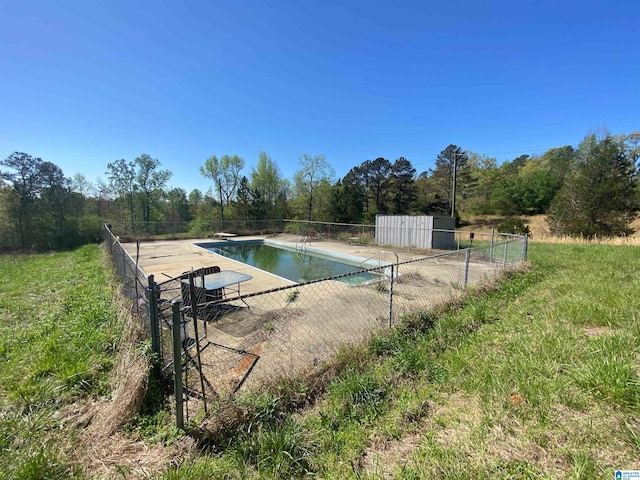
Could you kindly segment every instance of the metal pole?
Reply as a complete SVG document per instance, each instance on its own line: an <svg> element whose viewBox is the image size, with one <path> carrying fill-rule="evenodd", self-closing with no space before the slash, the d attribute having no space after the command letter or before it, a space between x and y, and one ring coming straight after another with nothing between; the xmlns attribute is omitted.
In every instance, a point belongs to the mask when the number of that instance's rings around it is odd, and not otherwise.
<svg viewBox="0 0 640 480"><path fill-rule="evenodd" d="M123 281L125 280L127 276L126 271L126 258L123 247L119 242L118 244L118 249L121 255L122 261L122 277Z"/></svg>
<svg viewBox="0 0 640 480"><path fill-rule="evenodd" d="M159 330L157 295L157 286L154 281L154 276L150 275L148 278L149 283L148 290L149 313L151 337L152 350L154 354L160 355L161 353Z"/></svg>
<svg viewBox="0 0 640 480"><path fill-rule="evenodd" d="M525 235L523 247L523 251L522 260L523 262L527 260L528 250L528 235Z"/></svg>
<svg viewBox="0 0 640 480"><path fill-rule="evenodd" d="M140 245L140 241L139 238L136 242L136 258L135 262L134 281L135 288L136 308L136 312L138 315L140 314L139 309L139 303L137 300L139 299L138 280L137 276L138 272L139 258Z"/></svg>
<svg viewBox="0 0 640 480"><path fill-rule="evenodd" d="M466 290L468 282L469 267L471 250L469 247L467 250L466 248L465 263L464 275L463 288Z"/></svg>
<svg viewBox="0 0 640 480"><path fill-rule="evenodd" d="M390 277L389 298L389 312L388 327L390 328L392 327L393 305L393 297L394 275L394 269L395 265L391 263L390 273L391 273Z"/></svg>
<svg viewBox="0 0 640 480"><path fill-rule="evenodd" d="M455 213L456 195L457 173L457 154L453 152L453 183L451 209L451 217L455 219Z"/></svg>
<svg viewBox="0 0 640 480"><path fill-rule="evenodd" d="M183 404L184 400L183 391L181 341L180 335L181 328L180 302L173 301L172 306L173 343L174 389L176 416L176 427L180 429L184 429L184 417Z"/></svg>
<svg viewBox="0 0 640 480"><path fill-rule="evenodd" d="M494 254L493 252L494 246L494 229L492 226L491 231L490 245L489 258L489 262L492 263Z"/></svg>
<svg viewBox="0 0 640 480"><path fill-rule="evenodd" d="M507 260L508 241L508 239L506 239L504 245L504 251L503 264L503 268L506 268Z"/></svg>
<svg viewBox="0 0 640 480"><path fill-rule="evenodd" d="M194 282L194 275L192 270L188 275L189 281L191 307L191 312L193 320L195 341L197 360L197 369L200 377L200 381L205 414L208 414L204 381L202 370L201 356L200 341L198 329L198 302ZM204 285L201 286L204 290Z"/></svg>

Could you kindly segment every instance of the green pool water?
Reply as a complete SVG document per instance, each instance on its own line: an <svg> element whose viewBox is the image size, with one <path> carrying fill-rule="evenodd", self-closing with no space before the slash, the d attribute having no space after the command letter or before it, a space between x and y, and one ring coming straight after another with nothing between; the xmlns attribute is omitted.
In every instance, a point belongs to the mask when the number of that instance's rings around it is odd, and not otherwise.
<svg viewBox="0 0 640 480"><path fill-rule="evenodd" d="M336 280L348 284L361 284L380 278L370 272L353 273L362 271L363 267L346 263L339 260L307 252L294 251L257 241L235 241L229 242L206 243L197 245L210 251L264 270L298 283L303 283L344 274L355 273Z"/></svg>

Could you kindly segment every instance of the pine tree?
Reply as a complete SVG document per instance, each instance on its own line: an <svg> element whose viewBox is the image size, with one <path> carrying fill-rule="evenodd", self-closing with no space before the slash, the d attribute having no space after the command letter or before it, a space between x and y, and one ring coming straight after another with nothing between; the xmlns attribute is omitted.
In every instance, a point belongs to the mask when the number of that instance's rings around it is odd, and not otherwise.
<svg viewBox="0 0 640 480"><path fill-rule="evenodd" d="M574 169L565 180L565 184L554 200L549 213L548 221L552 231L557 234L580 235L587 237L625 235L631 233L630 224L638 210L636 190L638 177L634 160L625 147L624 143L610 136L598 140L595 134L586 136L579 148Z"/></svg>

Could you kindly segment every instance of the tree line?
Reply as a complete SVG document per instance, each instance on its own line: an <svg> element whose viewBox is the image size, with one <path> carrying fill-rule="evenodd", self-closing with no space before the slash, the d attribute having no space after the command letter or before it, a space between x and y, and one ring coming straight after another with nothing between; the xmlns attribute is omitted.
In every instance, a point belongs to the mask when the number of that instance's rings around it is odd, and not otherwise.
<svg viewBox="0 0 640 480"><path fill-rule="evenodd" d="M141 225L144 231L157 222L180 224L194 234L209 232L213 224L227 220L245 221L287 218L348 223L374 223L376 214L481 215L519 216L546 213L551 232L591 237L631 234L629 225L637 213L640 202L637 165L640 157L640 132L625 135L589 134L577 145L552 148L538 156L522 155L500 164L493 158L450 144L439 153L432 168L419 173L408 159L400 157L393 161L380 157L353 166L343 178L336 178L332 167L323 155L302 154L293 178L285 178L267 152L260 153L248 176L243 174L245 160L237 155L210 156L198 167L199 173L212 182L208 192L166 187L173 173L162 168L159 160L143 154L131 161L121 159L107 164L105 181L90 182L80 173L67 178L58 165L16 151L0 163L0 247L44 250L68 248L100 239L102 222L121 222Z"/></svg>

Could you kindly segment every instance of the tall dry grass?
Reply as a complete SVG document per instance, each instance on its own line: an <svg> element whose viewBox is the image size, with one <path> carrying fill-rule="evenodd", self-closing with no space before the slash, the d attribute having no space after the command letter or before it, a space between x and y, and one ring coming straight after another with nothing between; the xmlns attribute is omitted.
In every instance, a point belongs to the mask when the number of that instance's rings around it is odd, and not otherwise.
<svg viewBox="0 0 640 480"><path fill-rule="evenodd" d="M636 246L640 245L640 217L630 224L635 233L633 235L622 237L595 237L589 238L583 237L559 236L551 234L546 219L546 215L538 215L525 218L525 220L531 231L531 235L530 240L534 242L540 242L556 244L591 244L614 245L622 246L627 245Z"/></svg>
<svg viewBox="0 0 640 480"><path fill-rule="evenodd" d="M99 437L107 437L113 434L123 425L134 418L139 411L147 390L151 366L150 353L143 346L146 337L144 319L135 314L130 301L119 288L115 287L114 303L118 306L118 315L125 320L125 328L118 349L115 366L112 372L112 388L110 400L103 402L97 402L95 416L86 431L87 436L93 441ZM108 254L103 247L102 260L106 268L110 268ZM111 280L114 284L118 282L114 275Z"/></svg>
<svg viewBox="0 0 640 480"><path fill-rule="evenodd" d="M626 246L624 245L640 246L640 217L630 224L634 234L626 237L598 237L588 238L584 237L558 236L551 233L546 220L546 215L534 215L527 217L523 217L531 232L529 240L535 242L558 244L592 244L613 245ZM502 217L488 216L474 217L469 218L471 225L466 226L463 230L472 230L477 232L484 231L489 232L492 226L497 226L503 219Z"/></svg>
<svg viewBox="0 0 640 480"><path fill-rule="evenodd" d="M530 237L530 241L534 242L558 244L590 244L613 245L623 246L627 245L634 246L640 246L640 237L636 236L624 237L596 237L588 238L582 237L560 236L549 235L535 236Z"/></svg>

